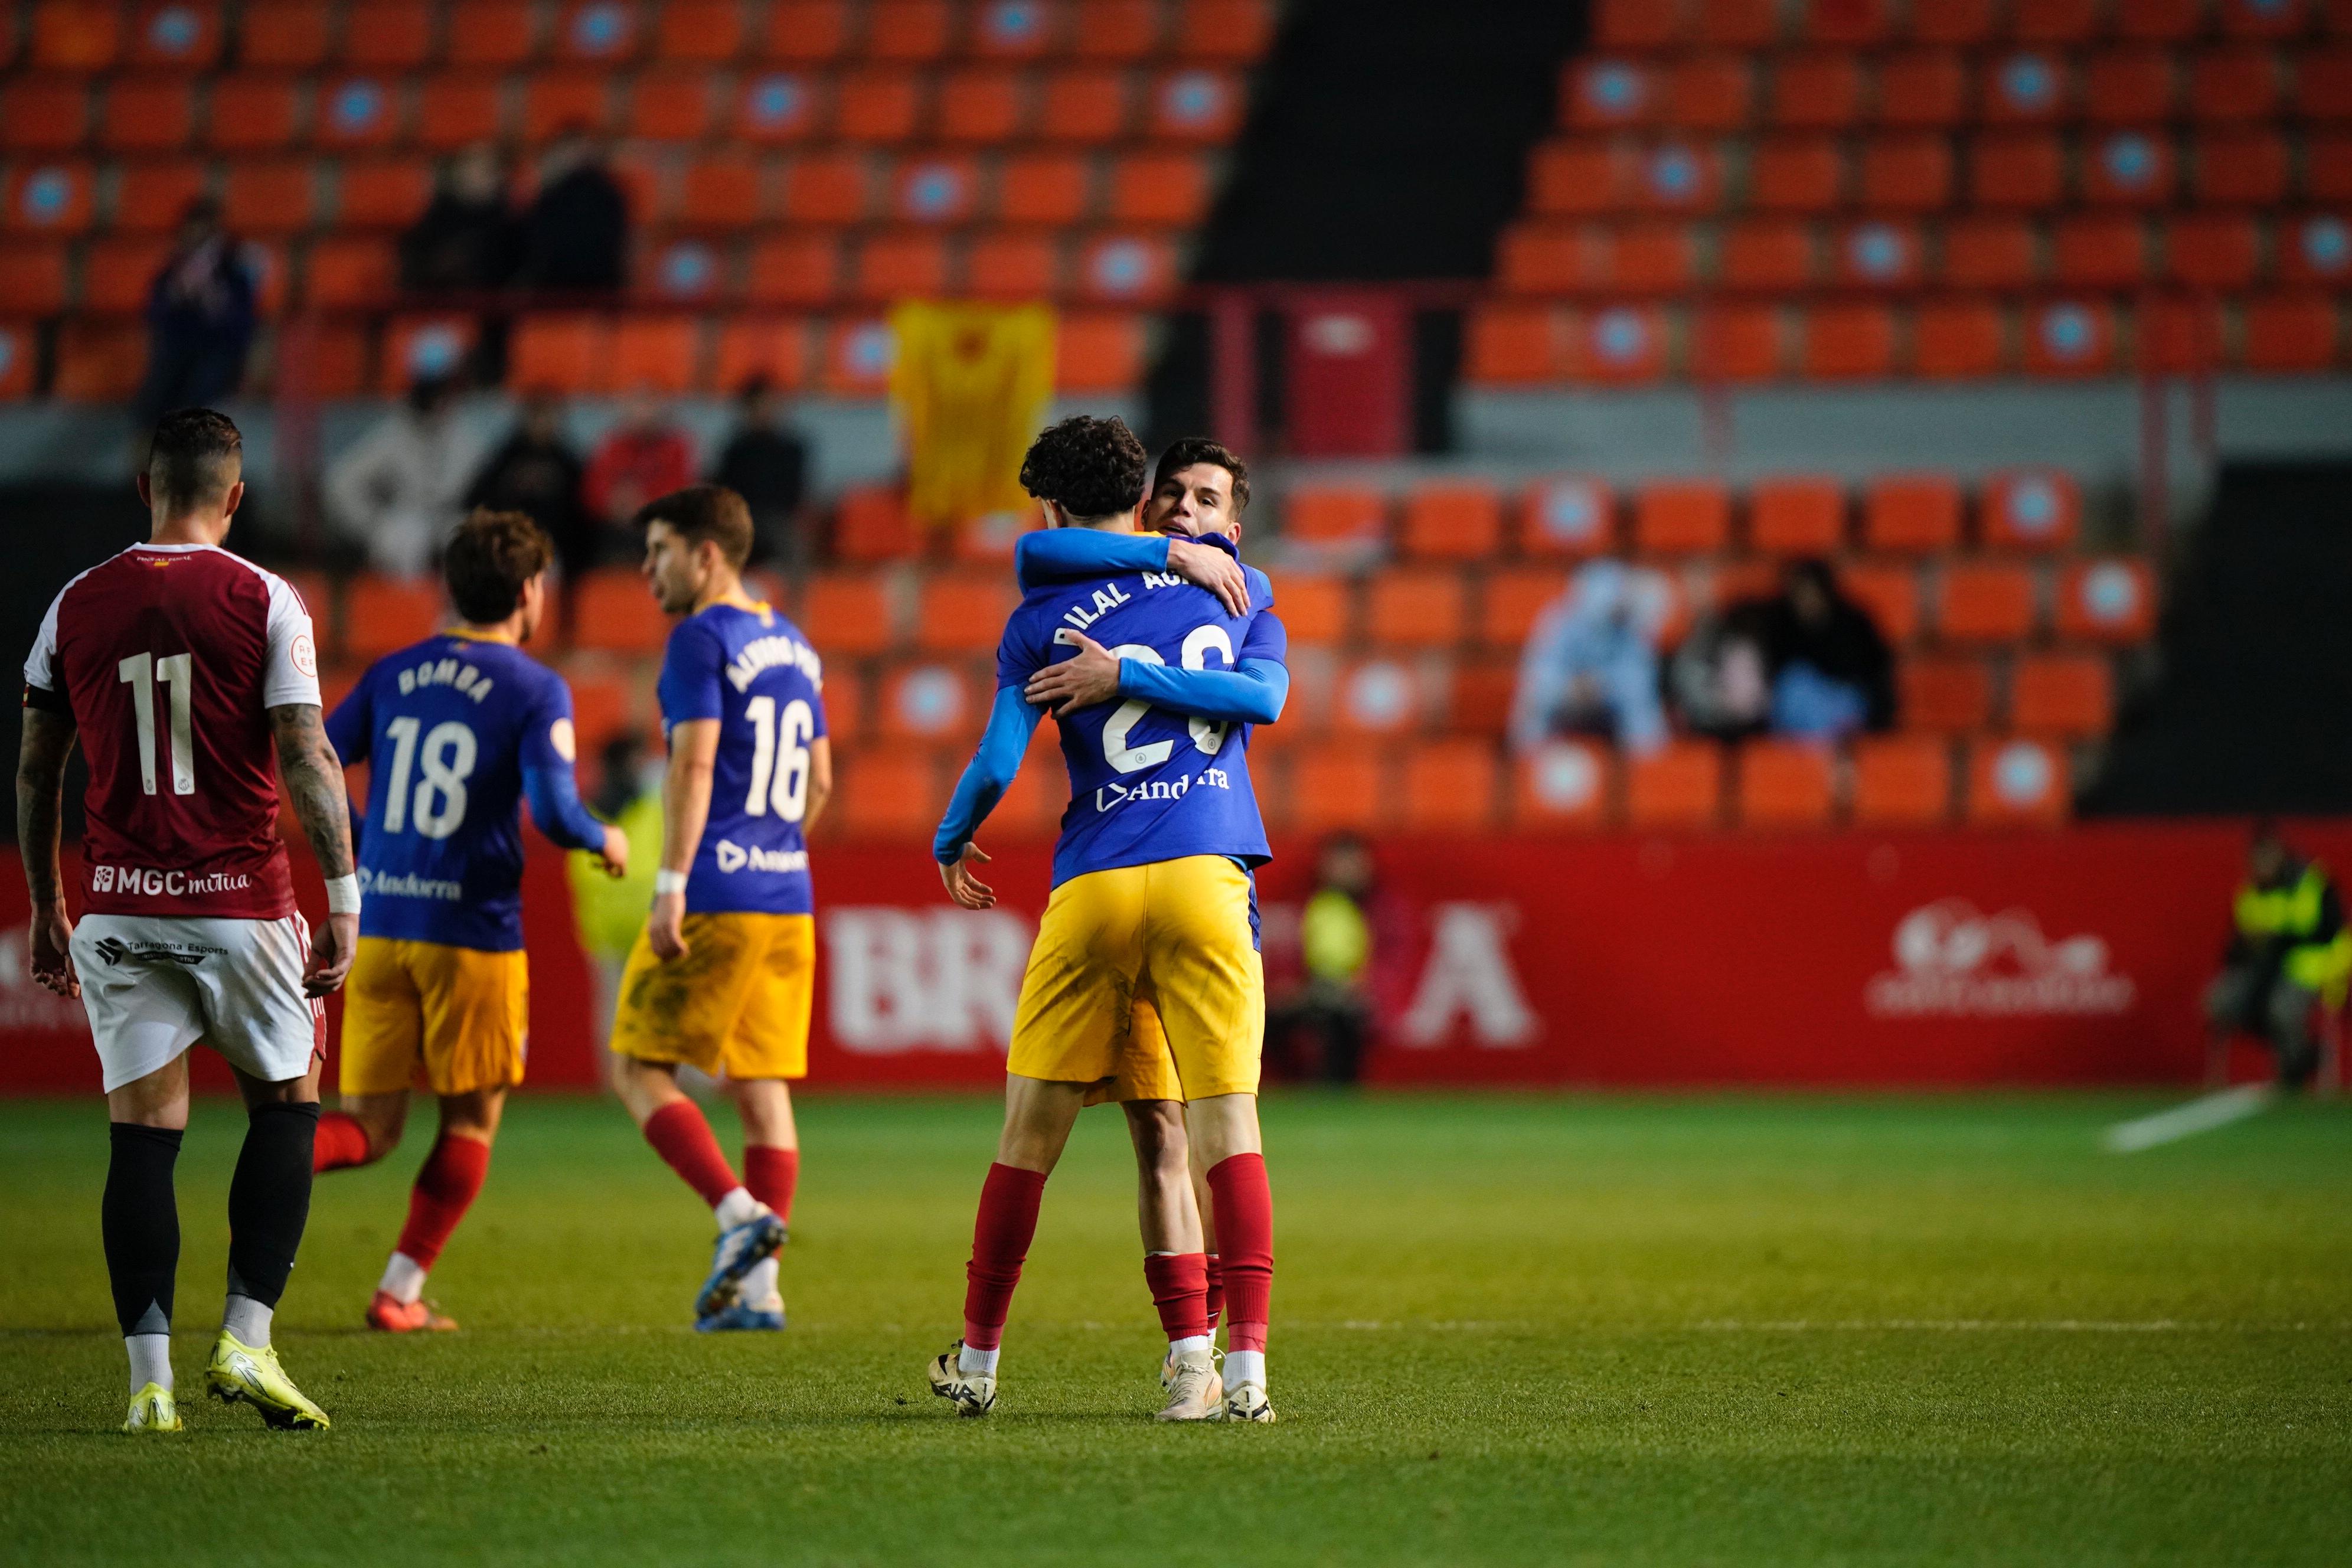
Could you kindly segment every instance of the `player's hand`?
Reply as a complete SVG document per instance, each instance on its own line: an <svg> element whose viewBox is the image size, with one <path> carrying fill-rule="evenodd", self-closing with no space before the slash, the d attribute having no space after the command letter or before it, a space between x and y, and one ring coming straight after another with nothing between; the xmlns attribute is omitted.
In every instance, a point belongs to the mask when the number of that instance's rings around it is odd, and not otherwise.
<svg viewBox="0 0 2352 1568"><path fill-rule="evenodd" d="M683 933L684 893L658 894L652 904L646 929L648 942L656 957L666 962L684 957L690 952L690 945Z"/></svg>
<svg viewBox="0 0 2352 1568"><path fill-rule="evenodd" d="M1170 539L1168 563L1170 572L1209 591L1221 601L1229 615L1237 618L1248 614L1248 587L1240 563L1232 555L1216 548L1186 540Z"/></svg>
<svg viewBox="0 0 2352 1568"><path fill-rule="evenodd" d="M621 879L626 875L629 852L629 842L625 833L619 827L606 826L602 847L594 854L611 878Z"/></svg>
<svg viewBox="0 0 2352 1568"><path fill-rule="evenodd" d="M988 862L991 858L973 843L966 842L957 861L941 864L940 868L942 880L952 900L961 907L971 910L984 910L994 907L996 900L992 889L975 877L971 868L971 865Z"/></svg>
<svg viewBox="0 0 2352 1568"><path fill-rule="evenodd" d="M359 935L359 917L357 913L331 913L323 923L314 928L312 952L303 978L306 994L314 998L326 996L341 986L354 961Z"/></svg>
<svg viewBox="0 0 2352 1568"><path fill-rule="evenodd" d="M30 969L36 982L59 995L77 999L81 994L69 947L73 923L60 897L45 908L37 907L31 916L29 947Z"/></svg>
<svg viewBox="0 0 2352 1568"><path fill-rule="evenodd" d="M1030 678L1024 693L1026 701L1051 709L1057 716L1118 698L1121 660L1082 633L1066 630L1064 637L1078 650L1072 657L1045 667Z"/></svg>

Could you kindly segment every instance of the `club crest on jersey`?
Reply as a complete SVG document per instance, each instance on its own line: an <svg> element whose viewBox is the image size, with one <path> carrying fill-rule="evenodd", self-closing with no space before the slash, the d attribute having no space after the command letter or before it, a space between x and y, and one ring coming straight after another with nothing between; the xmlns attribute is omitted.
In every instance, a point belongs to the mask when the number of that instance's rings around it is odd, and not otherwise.
<svg viewBox="0 0 2352 1568"><path fill-rule="evenodd" d="M1130 596L1115 583L1106 584L1093 592L1090 606L1085 604L1074 604L1066 610L1061 618L1068 626L1080 631L1086 630L1111 612L1131 602Z"/></svg>

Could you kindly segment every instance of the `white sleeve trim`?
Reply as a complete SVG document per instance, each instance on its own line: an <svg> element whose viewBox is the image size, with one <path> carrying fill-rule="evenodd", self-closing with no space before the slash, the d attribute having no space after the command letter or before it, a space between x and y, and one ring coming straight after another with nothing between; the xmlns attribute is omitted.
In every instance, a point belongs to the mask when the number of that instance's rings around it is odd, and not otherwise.
<svg viewBox="0 0 2352 1568"><path fill-rule="evenodd" d="M58 645L58 628L59 607L67 591L72 586L71 582L52 599L40 625L36 640L23 668L26 684L52 692L58 692L58 684L55 668ZM79 574L72 582L79 582Z"/></svg>
<svg viewBox="0 0 2352 1568"><path fill-rule="evenodd" d="M264 708L295 705L322 706L312 620L291 586L274 574L260 572L268 591L268 648L262 696Z"/></svg>

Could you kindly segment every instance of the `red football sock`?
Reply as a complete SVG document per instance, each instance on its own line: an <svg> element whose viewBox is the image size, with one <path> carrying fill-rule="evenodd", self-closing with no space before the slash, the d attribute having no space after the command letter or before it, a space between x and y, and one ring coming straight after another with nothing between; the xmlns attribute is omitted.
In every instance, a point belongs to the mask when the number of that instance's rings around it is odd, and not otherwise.
<svg viewBox="0 0 2352 1568"><path fill-rule="evenodd" d="M728 1194L740 1184L699 1109L692 1101L680 1099L655 1112L644 1124L644 1135L658 1154L714 1209Z"/></svg>
<svg viewBox="0 0 2352 1568"><path fill-rule="evenodd" d="M743 1181L751 1196L772 1210L779 1218L789 1223L797 1181L800 1156L797 1148L782 1148L752 1144L745 1146Z"/></svg>
<svg viewBox="0 0 2352 1568"><path fill-rule="evenodd" d="M320 1114L314 1141L313 1160L314 1173L362 1165L371 1162L370 1142L361 1122L346 1112L333 1111Z"/></svg>
<svg viewBox="0 0 2352 1568"><path fill-rule="evenodd" d="M1225 1302L1221 1255L1215 1252L1205 1254L1206 1296L1206 1315L1209 1332L1213 1333L1223 1312Z"/></svg>
<svg viewBox="0 0 2352 1568"><path fill-rule="evenodd" d="M429 1270L483 1185L490 1160L490 1146L478 1139L444 1133L437 1140L415 1179L407 1218L395 1250Z"/></svg>
<svg viewBox="0 0 2352 1568"><path fill-rule="evenodd" d="M1255 1152L1229 1156L1208 1172L1228 1302L1228 1350L1262 1352L1265 1349L1273 1272L1273 1226L1270 1192L1262 1156Z"/></svg>
<svg viewBox="0 0 2352 1568"><path fill-rule="evenodd" d="M1146 1254L1143 1270L1164 1331L1171 1342L1189 1337L1204 1337L1210 1332L1206 1313L1206 1255L1193 1254Z"/></svg>
<svg viewBox="0 0 2352 1568"><path fill-rule="evenodd" d="M976 1220L972 1255L968 1268L964 1343L976 1350L999 1349L1011 1300L1035 1230L1045 1175L1041 1173L992 1163L984 1183Z"/></svg>

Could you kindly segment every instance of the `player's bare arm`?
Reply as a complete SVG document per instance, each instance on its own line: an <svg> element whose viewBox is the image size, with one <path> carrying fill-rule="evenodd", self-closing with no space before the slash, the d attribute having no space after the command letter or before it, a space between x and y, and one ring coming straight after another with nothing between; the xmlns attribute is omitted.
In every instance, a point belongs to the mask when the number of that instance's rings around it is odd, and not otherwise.
<svg viewBox="0 0 2352 1568"><path fill-rule="evenodd" d="M17 829L31 901L29 952L33 976L47 988L67 997L79 997L80 990L68 949L73 924L66 908L58 863L63 778L77 734L70 716L26 707L24 711L17 786Z"/></svg>
<svg viewBox="0 0 2352 1568"><path fill-rule="evenodd" d="M608 875L617 880L626 876L630 847L626 836L618 826L607 826L602 847L594 852L594 857Z"/></svg>
<svg viewBox="0 0 2352 1568"><path fill-rule="evenodd" d="M684 879L692 868L708 818L720 727L718 720L693 720L673 725L669 740L671 758L664 784L664 836L660 870L676 875L677 890L656 893L646 927L648 942L656 954L666 961L684 956L690 948L682 930L685 909Z"/></svg>
<svg viewBox="0 0 2352 1568"><path fill-rule="evenodd" d="M331 881L355 875L350 827L347 785L339 758L326 735L320 706L299 702L268 710L280 772L304 833L324 877ZM358 951L358 913L331 913L314 933L312 956L304 976L304 987L312 996L323 996L341 987Z"/></svg>
<svg viewBox="0 0 2352 1568"><path fill-rule="evenodd" d="M829 737L820 736L809 742L808 784L801 831L804 836L813 832L834 790L834 775Z"/></svg>

